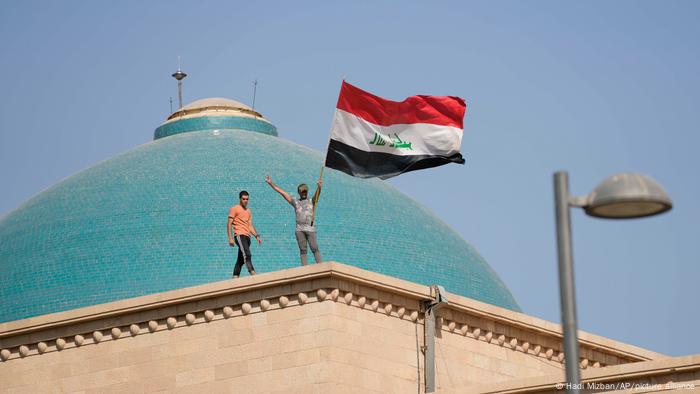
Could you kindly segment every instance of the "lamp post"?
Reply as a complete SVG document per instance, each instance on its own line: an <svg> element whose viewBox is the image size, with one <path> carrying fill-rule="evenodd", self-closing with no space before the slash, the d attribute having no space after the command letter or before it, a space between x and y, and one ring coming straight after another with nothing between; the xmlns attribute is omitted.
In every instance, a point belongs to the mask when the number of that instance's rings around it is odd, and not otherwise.
<svg viewBox="0 0 700 394"><path fill-rule="evenodd" d="M589 216L614 219L636 218L655 215L672 209L672 202L663 187L649 176L643 174L623 173L608 177L586 196L576 197L569 195L568 173L560 170L554 174L555 207L557 235L559 279L566 375L568 393L579 393L580 379L575 296L573 270L573 259L570 214L570 206L581 207Z"/></svg>
<svg viewBox="0 0 700 394"><path fill-rule="evenodd" d="M178 109L182 109L183 105L182 92L182 81L186 76L187 78L187 74L181 71L180 61L180 57L178 55L178 69L174 74L173 72L172 77L176 79L178 82L178 93L179 105Z"/></svg>

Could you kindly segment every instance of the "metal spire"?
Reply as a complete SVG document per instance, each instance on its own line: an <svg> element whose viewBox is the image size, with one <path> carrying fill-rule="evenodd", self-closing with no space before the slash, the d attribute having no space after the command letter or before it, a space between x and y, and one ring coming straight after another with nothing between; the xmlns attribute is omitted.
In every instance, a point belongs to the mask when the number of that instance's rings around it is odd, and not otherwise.
<svg viewBox="0 0 700 394"><path fill-rule="evenodd" d="M256 78L253 83L254 85L253 99L252 106L253 111L255 108L256 93L258 82L257 78Z"/></svg>

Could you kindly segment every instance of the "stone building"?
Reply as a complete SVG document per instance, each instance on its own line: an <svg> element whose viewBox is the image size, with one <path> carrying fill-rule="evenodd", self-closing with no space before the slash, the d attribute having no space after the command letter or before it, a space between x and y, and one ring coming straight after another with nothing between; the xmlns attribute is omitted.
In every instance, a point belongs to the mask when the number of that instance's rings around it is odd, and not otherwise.
<svg viewBox="0 0 700 394"><path fill-rule="evenodd" d="M299 183L313 184L323 159L319 153L277 137L276 127L258 112L241 103L226 99L203 99L177 110L156 130L154 140L70 177L32 198L0 220L0 271L4 275L0 291L0 392L397 392L424 392L432 375L438 392L555 392L564 378L560 326L523 314L508 289L473 247L429 211L384 182L356 179L328 169L318 211L319 240L326 263L300 267L293 234L293 215L288 205L262 181L267 173L284 188L293 192ZM594 392L645 389L652 391L700 389L700 356L673 358L586 333L580 334L582 376ZM227 213L242 188L250 192L254 223L265 243L253 249L253 260L260 275L230 280L235 251L228 246L225 227ZM438 296L433 285L443 286L448 300L437 312L434 331L426 330L426 306Z"/></svg>

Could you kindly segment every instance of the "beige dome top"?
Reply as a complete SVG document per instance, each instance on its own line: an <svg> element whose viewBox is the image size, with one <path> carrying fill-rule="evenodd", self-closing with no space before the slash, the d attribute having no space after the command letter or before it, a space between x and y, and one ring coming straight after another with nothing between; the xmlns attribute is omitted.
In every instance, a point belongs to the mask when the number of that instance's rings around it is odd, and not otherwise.
<svg viewBox="0 0 700 394"><path fill-rule="evenodd" d="M176 111L168 117L166 122L183 119L205 116L233 116L254 118L268 122L260 113L254 110L249 106L238 101L225 98L206 98L191 102L191 103Z"/></svg>
<svg viewBox="0 0 700 394"><path fill-rule="evenodd" d="M224 107L237 108L251 110L253 109L247 105L235 100L224 98L205 98L198 100L194 101L187 105L186 105L181 109L185 110L189 110L198 109L209 107Z"/></svg>

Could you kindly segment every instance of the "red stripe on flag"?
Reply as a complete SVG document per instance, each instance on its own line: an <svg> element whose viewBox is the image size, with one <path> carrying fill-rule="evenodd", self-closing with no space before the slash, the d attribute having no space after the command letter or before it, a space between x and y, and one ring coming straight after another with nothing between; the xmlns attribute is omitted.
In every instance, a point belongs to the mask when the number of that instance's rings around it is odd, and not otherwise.
<svg viewBox="0 0 700 394"><path fill-rule="evenodd" d="M450 96L431 96L421 95L409 97L401 102L387 100L360 89L348 83L343 81L338 101L337 108L353 114L369 122L383 126L389 126L395 124L407 124L422 123L456 127L463 130L463 120L466 109L466 104L464 100L458 97Z"/></svg>

